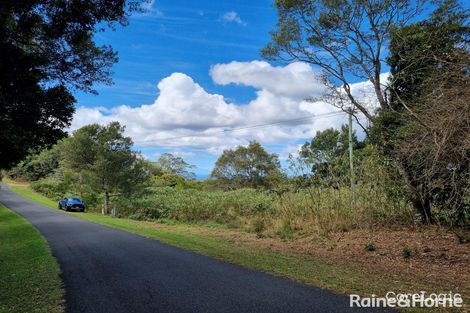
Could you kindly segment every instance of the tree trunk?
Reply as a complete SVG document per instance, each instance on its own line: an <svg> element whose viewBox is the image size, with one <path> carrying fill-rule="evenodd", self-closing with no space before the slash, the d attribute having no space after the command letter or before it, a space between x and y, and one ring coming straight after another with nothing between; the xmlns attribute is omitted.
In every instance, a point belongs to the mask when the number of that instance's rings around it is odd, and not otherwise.
<svg viewBox="0 0 470 313"><path fill-rule="evenodd" d="M421 190L417 187L415 182L410 178L410 175L405 166L401 163L399 159L397 159L397 167L399 172L403 178L407 187L410 192L412 197L412 201L413 205L417 211L420 215L423 223L426 224L434 224L435 220L432 215L431 208L431 202L427 196L425 191Z"/></svg>
<svg viewBox="0 0 470 313"><path fill-rule="evenodd" d="M83 199L83 177L81 171L79 174L79 184L80 194L80 198Z"/></svg>
<svg viewBox="0 0 470 313"><path fill-rule="evenodd" d="M415 186L412 181L411 190L412 188L412 201L415 208L421 216L421 219L424 224L434 224L435 220L431 213L432 204L428 196L428 192L425 190L421 190Z"/></svg>
<svg viewBox="0 0 470 313"><path fill-rule="evenodd" d="M107 191L105 191L104 196L104 206L102 208L102 214L104 215L108 214L109 202L109 192Z"/></svg>
<svg viewBox="0 0 470 313"><path fill-rule="evenodd" d="M421 216L422 222L425 224L433 224L435 221L432 215L431 210L431 203L427 197L423 200L422 199L418 199L414 194L413 197L413 202L414 206L418 212Z"/></svg>

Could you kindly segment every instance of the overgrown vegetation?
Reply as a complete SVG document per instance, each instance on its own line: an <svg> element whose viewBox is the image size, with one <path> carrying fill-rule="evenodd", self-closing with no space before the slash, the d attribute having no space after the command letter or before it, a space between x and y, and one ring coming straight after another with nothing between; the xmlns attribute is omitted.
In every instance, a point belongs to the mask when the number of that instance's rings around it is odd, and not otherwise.
<svg viewBox="0 0 470 313"><path fill-rule="evenodd" d="M59 267L46 242L34 227L17 215L0 204L0 236L1 240L0 251L0 312L48 312L59 313L64 311L63 302L63 291L59 275Z"/></svg>
<svg viewBox="0 0 470 313"><path fill-rule="evenodd" d="M468 222L470 209L468 198L468 190L470 178L470 148L468 144L470 137L469 91L468 11L455 0L431 1L406 1L386 0L349 2L345 1L306 1L276 0L275 5L278 11L277 28L271 32L271 41L262 52L267 59L296 60L318 66L322 71L322 76L327 87L323 100L347 112L354 114L371 142L382 151L382 159L390 163L389 173L396 178L396 185L405 185L407 194L424 223L444 223L448 225L464 225ZM373 86L372 105L369 98L353 92L351 86L354 81L366 79ZM390 66L390 74L387 79L382 72L384 65ZM362 125L361 117L368 122L370 126Z"/></svg>
<svg viewBox="0 0 470 313"><path fill-rule="evenodd" d="M164 167L159 163L146 162L135 157L135 153L129 150L130 139L121 136L123 129L114 123L105 128L88 126L75 132L74 136L63 140L55 147L61 156L56 168L47 176L31 183L33 189L48 197L57 199L66 195L80 195L91 210L101 210L104 203L116 209L118 217L128 217L135 219L171 220L194 223L214 223L255 233L260 237L279 237L287 241L308 234L326 234L330 232L358 229L370 229L387 225L410 225L416 222L411 205L404 199L388 177L386 165L381 161L379 153L372 145L356 141L356 185L354 198L349 185L347 155L347 150L343 145L344 127L342 132L331 130L319 132L313 141L305 145L299 158L290 158L291 177L282 173L279 165L274 167L277 174L265 175L266 169L275 164L261 146L254 142L247 150L237 149L230 166L237 167L242 176L232 179L214 177L206 181L198 181L177 174L184 173L188 164L169 155L164 156L178 166ZM122 185L106 185L121 187L108 195L109 199L105 201L106 191L96 187L96 183L106 183L106 175L114 175L117 170L126 184ZM14 175L34 169L26 160L20 167L12 170L9 174ZM113 159L108 157L111 152L127 156L128 163L114 163ZM53 153L49 151L30 158L30 162L39 163ZM258 182L257 188L239 188L240 184L246 183L249 187L253 182ZM98 130L108 140L101 143L95 134ZM320 164L317 159L311 156L316 153L326 156ZM106 164L104 171L95 169L93 164ZM238 158L238 153L249 151L249 157ZM237 162L252 159L255 166L246 165L248 161ZM100 148L108 154L100 156ZM226 162L228 153L221 157ZM110 144L115 150L108 151ZM175 174L171 168L178 168ZM126 143L118 145L122 140Z"/></svg>
<svg viewBox="0 0 470 313"><path fill-rule="evenodd" d="M459 7L455 1L445 1L427 20L394 30L391 34L390 53L388 61L391 67L389 106L381 110L377 118L373 131L377 135L374 139L386 154L395 160L414 204L424 221L428 223L443 222L447 224L462 224L470 218L470 205L468 201L468 191L470 179L470 113L468 109L470 98L470 79L468 69L470 58L468 47L469 28L467 24L468 12ZM444 213L438 216L432 211L438 208Z"/></svg>

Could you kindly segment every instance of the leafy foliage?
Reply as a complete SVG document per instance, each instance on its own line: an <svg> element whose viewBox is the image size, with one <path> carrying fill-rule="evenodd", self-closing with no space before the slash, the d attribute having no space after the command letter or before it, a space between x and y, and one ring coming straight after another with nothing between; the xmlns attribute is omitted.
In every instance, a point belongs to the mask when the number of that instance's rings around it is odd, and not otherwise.
<svg viewBox="0 0 470 313"><path fill-rule="evenodd" d="M470 136L468 103L470 98L468 67L470 59L467 43L470 28L466 24L467 13L453 1L449 0L436 10L428 20L395 30L392 34L390 63L393 76L391 83L390 107L381 111L373 128L374 141L380 144L385 153L396 160L407 185L413 201L425 222L436 222L432 210L442 211L450 213L452 223L462 223L467 219L470 212L469 206L465 202L465 192L468 188L469 176L470 148L468 144Z"/></svg>
<svg viewBox="0 0 470 313"><path fill-rule="evenodd" d="M277 28L271 32L271 41L262 51L263 56L269 59L295 60L309 63L322 68L324 81L329 88L324 99L334 105L347 110L352 106L359 111L371 121L373 117L373 112L367 104L352 93L350 84L354 81L368 80L372 83L377 101L382 108L387 107L387 99L382 91L383 83L381 76L382 72L382 52L385 48L390 31L394 27L401 27L405 25L420 13L424 1L383 0L367 1L336 1L324 0L316 1L294 0L276 0L274 4L278 13Z"/></svg>
<svg viewBox="0 0 470 313"><path fill-rule="evenodd" d="M116 203L121 215L126 216L132 214L140 214L149 218L157 219L168 218L180 221L195 222L203 222L212 221L220 223L233 223L237 218L244 217L249 217L272 211L274 204L274 197L266 192L262 192L252 189L241 189L227 192L223 191L202 191L191 189L179 190L168 187L152 187L147 190L147 194L141 198L132 200L128 200L121 198Z"/></svg>
<svg viewBox="0 0 470 313"><path fill-rule="evenodd" d="M31 181L35 181L53 174L55 170L59 169L59 162L61 158L60 152L56 145L53 148L46 150L41 151L39 154L34 154L30 155L23 161L22 161L8 172L11 177L16 179L17 178Z"/></svg>
<svg viewBox="0 0 470 313"><path fill-rule="evenodd" d="M261 187L267 187L282 176L280 169L280 164L277 155L268 153L258 142L253 141L246 147L240 146L233 150L229 149L224 151L217 161L211 175L220 185L228 187L250 187L254 188Z"/></svg>
<svg viewBox="0 0 470 313"><path fill-rule="evenodd" d="M180 176L185 179L192 179L195 177L195 173L192 171L195 167L195 166L188 164L182 157L176 156L170 153L165 153L161 155L156 163L156 165L160 167L164 172L175 175Z"/></svg>
<svg viewBox="0 0 470 313"><path fill-rule="evenodd" d="M311 166L312 175L316 178L318 183L321 180L326 180L333 181L349 175L349 165L348 152L349 142L347 125L343 125L339 131L332 128L317 132L314 138L309 142L304 143L300 150L299 155L307 165ZM365 143L357 141L357 136L353 133L353 150L359 150L365 147Z"/></svg>
<svg viewBox="0 0 470 313"><path fill-rule="evenodd" d="M155 175L150 178L149 184L153 186L160 187L172 187L178 190L185 189L203 189L203 184L196 180L192 179L188 180L178 175L166 173L158 176Z"/></svg>
<svg viewBox="0 0 470 313"><path fill-rule="evenodd" d="M0 135L0 167L7 168L13 165L26 156L30 149L40 150L45 147L50 147L59 139L65 136L63 129L70 125L74 109L75 100L71 93L74 88L93 93L92 85L96 82L111 84L111 65L117 61L116 53L108 46L96 46L93 40L94 34L103 29L97 25L113 25L117 23L125 26L130 11L139 9L139 1L128 2L123 0L103 1L58 0L54 1L35 0L23 1L14 1L9 0L0 2L0 50L2 54L0 62L0 121L2 128Z"/></svg>
<svg viewBox="0 0 470 313"><path fill-rule="evenodd" d="M132 140L128 137L123 136L124 128L117 122L113 122L105 127L96 124L85 126L74 132L72 136L66 139L60 144L64 159L64 166L80 174L80 177L86 181L91 186L103 192L104 198L103 214L108 213L109 198L111 194L119 193L122 194L130 193L133 189L137 188L146 180L147 172L144 167L144 163L132 149Z"/></svg>

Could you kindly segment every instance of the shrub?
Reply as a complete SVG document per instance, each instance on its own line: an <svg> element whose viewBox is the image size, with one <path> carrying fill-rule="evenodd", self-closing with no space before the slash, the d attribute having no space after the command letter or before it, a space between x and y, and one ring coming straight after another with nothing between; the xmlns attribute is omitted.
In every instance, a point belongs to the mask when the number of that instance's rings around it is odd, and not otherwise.
<svg viewBox="0 0 470 313"><path fill-rule="evenodd" d="M206 191L190 189L179 190L169 187L153 187L148 189L144 198L129 200L119 200L117 205L121 207L121 211L128 215L138 212L146 215L151 218L169 218L181 221L198 222L205 222L214 221L220 223L227 223L232 222L235 217L252 217L264 214L268 214L274 206L274 198L269 194L250 189L243 189L229 192L217 191Z"/></svg>
<svg viewBox="0 0 470 313"><path fill-rule="evenodd" d="M284 220L281 225L281 226L278 231L278 234L282 240L289 241L294 239L294 234L292 225L290 220Z"/></svg>
<svg viewBox="0 0 470 313"><path fill-rule="evenodd" d="M146 218L146 216L140 213L135 213L137 214L132 214L128 216L129 219L138 220L145 220Z"/></svg>
<svg viewBox="0 0 470 313"><path fill-rule="evenodd" d="M258 238L260 238L264 237L264 233L263 233L266 227L265 222L266 221L262 218L258 217L253 222L253 229L255 233L256 233Z"/></svg>
<svg viewBox="0 0 470 313"><path fill-rule="evenodd" d="M368 245L367 243L365 247L366 251L367 251L371 252L376 250L376 247L374 243L368 243Z"/></svg>
<svg viewBox="0 0 470 313"><path fill-rule="evenodd" d="M405 246L402 251L402 254L405 259L410 258L412 254L412 253L411 249L407 246Z"/></svg>
<svg viewBox="0 0 470 313"><path fill-rule="evenodd" d="M55 180L56 179L45 178L31 183L30 185L32 189L50 198L57 200L64 196L67 193L68 187L63 181Z"/></svg>

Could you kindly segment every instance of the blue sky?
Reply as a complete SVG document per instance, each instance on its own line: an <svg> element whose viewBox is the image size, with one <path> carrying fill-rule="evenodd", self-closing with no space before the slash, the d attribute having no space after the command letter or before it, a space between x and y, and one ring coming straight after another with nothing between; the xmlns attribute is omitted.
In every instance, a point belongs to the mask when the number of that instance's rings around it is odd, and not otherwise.
<svg viewBox="0 0 470 313"><path fill-rule="evenodd" d="M129 26L97 34L96 41L100 44L110 44L119 54L119 61L114 67L113 86L95 86L100 95L77 93L77 111L72 126L72 130L91 122L105 124L112 120L118 120L127 127L127 132L134 140L136 148L151 160L156 160L161 153L170 152L181 156L190 163L196 165L197 177L206 177L210 172L219 154L225 149L257 139L271 152L278 153L283 161L289 153L296 153L300 144L313 137L315 132L330 127L337 127L346 121L344 114L334 114L337 109L323 104L313 105L304 101L307 96L319 94L322 88L315 77L317 71L304 64L283 64L267 63L260 57L260 51L269 41L269 31L275 27L276 13L271 0L245 1L179 1L157 0L149 4L148 13L131 16ZM307 117L314 115L326 116L324 118L271 127L249 128L254 125L262 125L280 121ZM248 128L226 134L224 129Z"/></svg>
<svg viewBox="0 0 470 313"><path fill-rule="evenodd" d="M81 93L77 95L78 106L113 106L124 103L133 106L154 102L157 91L156 86L157 82L174 72L184 72L190 76L209 92L221 94L240 103L246 102L254 97L254 88L230 86L218 86L214 84L208 74L211 65L233 61L245 61L260 60L260 50L269 40L269 31L275 26L276 12L272 5L272 1L260 0L253 4L248 1L178 1L158 0L151 3L151 12L131 17L129 26L98 34L95 40L99 43L112 45L115 50L119 52L119 62L114 67L114 87L98 86L99 96ZM235 12L241 22L224 20L224 14Z"/></svg>

